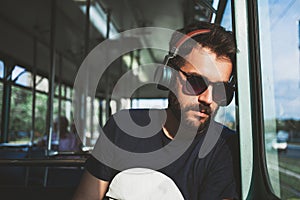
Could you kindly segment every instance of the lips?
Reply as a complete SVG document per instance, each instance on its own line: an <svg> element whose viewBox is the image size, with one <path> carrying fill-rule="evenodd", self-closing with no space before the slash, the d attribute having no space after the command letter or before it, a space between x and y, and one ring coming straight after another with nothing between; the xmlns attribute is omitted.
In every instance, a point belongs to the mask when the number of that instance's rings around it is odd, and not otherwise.
<svg viewBox="0 0 300 200"><path fill-rule="evenodd" d="M189 110L194 111L199 113L199 115L204 116L204 115L206 116L211 114L211 110L210 107L199 104L200 105L195 105L187 107L186 110Z"/></svg>
<svg viewBox="0 0 300 200"><path fill-rule="evenodd" d="M201 118L205 118L208 117L208 114L201 112L197 112L197 114L196 115Z"/></svg>

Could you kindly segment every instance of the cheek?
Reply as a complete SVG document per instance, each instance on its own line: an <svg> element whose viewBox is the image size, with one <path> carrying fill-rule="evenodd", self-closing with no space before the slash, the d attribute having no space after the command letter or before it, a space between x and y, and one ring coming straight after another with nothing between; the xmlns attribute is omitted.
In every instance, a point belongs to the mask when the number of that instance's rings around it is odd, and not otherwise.
<svg viewBox="0 0 300 200"><path fill-rule="evenodd" d="M199 103L198 100L197 96L187 95L186 95L183 93L179 91L178 97L177 95L178 101L179 103L182 108L192 105L197 105Z"/></svg>
<svg viewBox="0 0 300 200"><path fill-rule="evenodd" d="M184 94L183 89L184 89L183 86L184 88L183 84L185 83L179 82L181 81L177 79L176 81L175 88L174 88L176 92L175 95L176 93L177 100L181 106L185 106L183 105L194 103L194 99L196 99L195 96L188 95Z"/></svg>

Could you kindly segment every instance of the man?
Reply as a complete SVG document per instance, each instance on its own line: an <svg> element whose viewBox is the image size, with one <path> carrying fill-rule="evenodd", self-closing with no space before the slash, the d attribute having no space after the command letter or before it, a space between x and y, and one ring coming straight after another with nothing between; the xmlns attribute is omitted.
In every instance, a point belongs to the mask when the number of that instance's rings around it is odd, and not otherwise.
<svg viewBox="0 0 300 200"><path fill-rule="evenodd" d="M134 123L141 127L140 131L134 131L140 128L121 128L119 121L126 121L125 125L129 123L123 111L116 114L110 119L104 128L104 133L100 136L92 157L87 162L87 169L74 199L102 199L106 197L113 199L235 199L239 197L237 193L237 181L235 177L236 167L236 155L238 151L235 134L227 128L217 123L213 119L219 107L228 105L233 97L234 87L234 70L236 47L232 34L219 26L205 22L194 25L189 26L179 31L187 35L175 31L170 42L170 53L165 60L165 66L155 75L159 77L159 88L169 89L169 104L164 116L158 111L152 112L148 110L129 110L130 117ZM152 123L153 119L157 119L158 126L151 126L150 131L142 131ZM118 147L112 150L109 145L110 141ZM137 132L142 138L132 135L128 132ZM149 136L146 132L152 132L156 133ZM127 154L123 152L133 152L133 154Z"/></svg>

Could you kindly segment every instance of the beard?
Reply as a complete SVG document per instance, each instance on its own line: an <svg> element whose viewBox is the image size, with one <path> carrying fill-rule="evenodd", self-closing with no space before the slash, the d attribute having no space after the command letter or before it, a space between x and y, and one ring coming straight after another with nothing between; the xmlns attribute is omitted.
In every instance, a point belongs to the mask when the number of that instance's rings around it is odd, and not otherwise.
<svg viewBox="0 0 300 200"><path fill-rule="evenodd" d="M178 101L176 96L171 92L170 91L169 98L169 107L172 111L172 112L179 122L183 122L184 126L190 129L197 129L198 133L202 132L208 125L212 117L213 113L212 109L208 106L200 103L196 104L192 104L184 106L181 107L179 102ZM191 111L200 112L205 113L208 117L204 119L200 120L196 123L190 118L192 117L187 114Z"/></svg>

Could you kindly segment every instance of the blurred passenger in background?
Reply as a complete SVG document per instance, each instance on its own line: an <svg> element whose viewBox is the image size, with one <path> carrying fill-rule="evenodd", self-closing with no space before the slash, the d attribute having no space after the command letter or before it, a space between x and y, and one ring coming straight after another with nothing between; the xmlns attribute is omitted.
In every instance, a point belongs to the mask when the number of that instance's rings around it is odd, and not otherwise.
<svg viewBox="0 0 300 200"><path fill-rule="evenodd" d="M80 150L80 141L76 133L72 132L69 132L68 128L69 124L69 123L68 119L64 116L60 116L55 119L53 124L53 128L52 137L51 143L54 150L63 151L74 151L76 152ZM38 146L42 147L46 147L47 145L47 135L46 135L38 142Z"/></svg>

